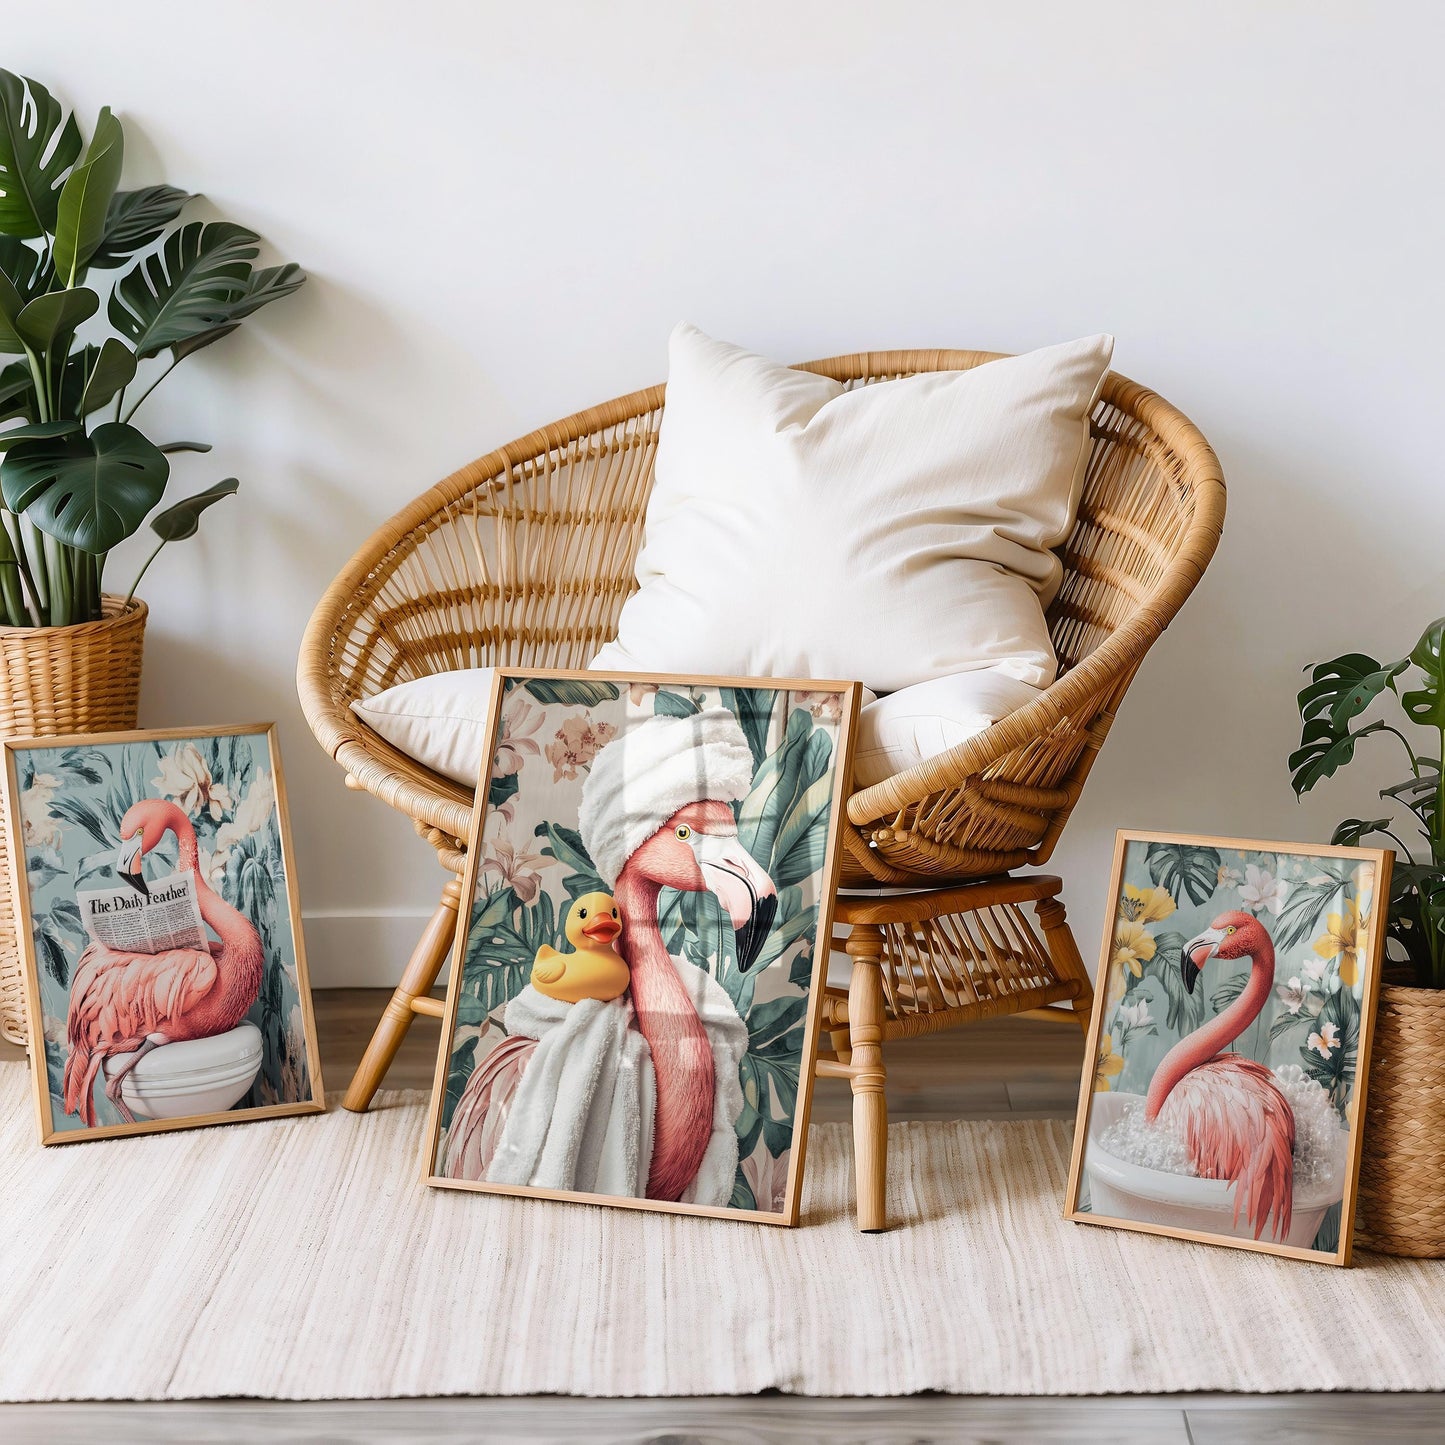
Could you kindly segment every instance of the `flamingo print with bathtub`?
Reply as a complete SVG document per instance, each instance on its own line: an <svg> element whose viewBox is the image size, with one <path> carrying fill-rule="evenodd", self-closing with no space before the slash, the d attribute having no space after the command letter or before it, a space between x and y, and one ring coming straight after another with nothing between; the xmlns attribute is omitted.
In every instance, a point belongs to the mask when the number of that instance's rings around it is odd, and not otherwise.
<svg viewBox="0 0 1445 1445"><path fill-rule="evenodd" d="M1110 1028L1103 1036L1089 1119L1085 1162L1092 1213L1149 1224L1332 1252L1326 1217L1346 1188L1364 952L1374 882L1369 868L1263 853L1150 843L1138 881L1124 886L1114 940ZM1193 936L1148 929L1190 904L1200 909ZM1150 1010L1167 1006L1167 1021Z"/></svg>
<svg viewBox="0 0 1445 1445"><path fill-rule="evenodd" d="M575 900L566 923L572 954L540 949L530 983L512 998L501 1017L506 1036L471 1074L451 1118L440 1166L444 1177L715 1206L729 1204L738 1170L737 1121L745 1105L738 1071L749 1046L748 1028L732 999L706 970L668 951L658 913L664 889L714 895L735 932L738 969L752 969L768 937L778 905L778 887L742 844L732 805L746 796L753 780L753 755L732 711L713 706L686 717L656 715L628 727L599 750L584 783L578 818L581 840L608 892Z"/></svg>

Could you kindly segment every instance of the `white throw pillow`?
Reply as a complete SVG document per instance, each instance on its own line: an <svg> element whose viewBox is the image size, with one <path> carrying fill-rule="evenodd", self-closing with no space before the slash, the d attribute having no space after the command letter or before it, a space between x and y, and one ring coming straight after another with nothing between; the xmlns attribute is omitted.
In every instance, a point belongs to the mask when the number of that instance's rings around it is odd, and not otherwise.
<svg viewBox="0 0 1445 1445"><path fill-rule="evenodd" d="M403 683L350 705L357 716L389 743L433 771L471 787L476 785L486 742L486 728L493 668L477 668L443 672Z"/></svg>
<svg viewBox="0 0 1445 1445"><path fill-rule="evenodd" d="M986 669L920 684L876 700L865 689L854 758L854 779L858 786L870 785L957 745L1036 696L1038 689ZM476 783L483 752L493 669L481 668L446 672L413 680L351 704L357 716L392 745L430 769L470 787Z"/></svg>
<svg viewBox="0 0 1445 1445"><path fill-rule="evenodd" d="M913 685L877 699L862 708L853 761L853 779L856 787L870 786L957 746L1037 697L1040 689L994 669L978 669Z"/></svg>
<svg viewBox="0 0 1445 1445"><path fill-rule="evenodd" d="M956 372L926 373L849 390L837 381L788 367L716 340L685 323L672 333L666 407L637 573L640 588L622 608L617 640L604 647L591 666L616 671L860 679L879 693L982 668L1039 687L1051 682L1057 669L1042 611L1058 587L1062 566L1052 550L1064 540L1074 520L1089 446L1089 417L1112 356L1112 337L1100 335Z"/></svg>

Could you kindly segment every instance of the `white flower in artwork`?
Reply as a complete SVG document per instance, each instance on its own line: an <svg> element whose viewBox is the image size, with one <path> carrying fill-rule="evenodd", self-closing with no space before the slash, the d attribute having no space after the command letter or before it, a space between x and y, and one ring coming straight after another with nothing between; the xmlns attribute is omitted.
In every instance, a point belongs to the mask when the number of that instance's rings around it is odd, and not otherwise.
<svg viewBox="0 0 1445 1445"><path fill-rule="evenodd" d="M1330 1059L1334 1050L1339 1046L1340 1040L1337 1027L1334 1023L1325 1022L1319 1032L1312 1032L1307 1039L1307 1047L1317 1052L1325 1060Z"/></svg>
<svg viewBox="0 0 1445 1445"><path fill-rule="evenodd" d="M274 776L267 769L258 769L245 797L237 808L233 822L222 826L220 832L225 833L227 829L235 829L234 835L237 839L261 831L269 821L276 802Z"/></svg>
<svg viewBox="0 0 1445 1445"><path fill-rule="evenodd" d="M1307 957L1300 963L1300 976L1308 987L1317 987L1321 985L1328 969L1328 962L1322 958L1312 957Z"/></svg>
<svg viewBox="0 0 1445 1445"><path fill-rule="evenodd" d="M1280 913L1288 893L1288 885L1268 870L1249 863L1246 868L1245 881L1239 890L1242 902L1257 914L1266 909L1277 917Z"/></svg>
<svg viewBox="0 0 1445 1445"><path fill-rule="evenodd" d="M244 838L261 831L268 825L274 811L276 799L273 775L267 769L258 769L245 797L237 807L234 818L220 826L216 833L214 850L200 850L200 860L203 872L213 886L218 886L223 879L232 848Z"/></svg>
<svg viewBox="0 0 1445 1445"><path fill-rule="evenodd" d="M198 817L207 812L213 822L219 822L226 812L233 807L234 801L227 785L215 782L198 749L193 742L184 742L160 758L160 775L150 781L161 796L173 799L188 816Z"/></svg>
<svg viewBox="0 0 1445 1445"><path fill-rule="evenodd" d="M741 1171L753 1194L758 1209L769 1212L777 1212L782 1209L786 1196L789 1156L787 1152L775 1159L761 1138L753 1153L741 1164Z"/></svg>
<svg viewBox="0 0 1445 1445"><path fill-rule="evenodd" d="M22 791L20 806L23 841L26 847L59 850L63 841L63 833L57 820L50 815L49 808L62 785L59 779L48 773L34 774L29 786Z"/></svg>
<svg viewBox="0 0 1445 1445"><path fill-rule="evenodd" d="M1142 998L1135 1002L1120 1004L1118 1011L1118 1018L1123 1025L1129 1029L1142 1028L1153 1022L1149 1009L1148 999Z"/></svg>
<svg viewBox="0 0 1445 1445"><path fill-rule="evenodd" d="M1277 986L1275 992L1290 1015L1298 1015L1304 1003L1308 989L1299 977L1291 977L1286 984Z"/></svg>

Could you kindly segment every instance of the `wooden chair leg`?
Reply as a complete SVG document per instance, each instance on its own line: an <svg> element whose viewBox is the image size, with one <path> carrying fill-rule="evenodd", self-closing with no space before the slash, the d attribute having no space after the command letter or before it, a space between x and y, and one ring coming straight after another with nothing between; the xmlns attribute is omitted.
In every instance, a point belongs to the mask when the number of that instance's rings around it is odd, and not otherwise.
<svg viewBox="0 0 1445 1445"><path fill-rule="evenodd" d="M409 1029L416 1013L431 1011L417 1007L417 999L431 1003L429 995L451 951L458 925L462 891L461 878L452 878L444 888L438 907L430 918L406 966L400 983L390 998L342 1102L346 1109L361 1113L369 1107Z"/></svg>
<svg viewBox="0 0 1445 1445"><path fill-rule="evenodd" d="M1093 1000L1092 984L1067 920L1065 907L1058 896L1041 899L1035 909L1052 961L1063 979L1079 981L1082 990L1069 1002L1074 1018L1084 1031L1088 1030Z"/></svg>
<svg viewBox="0 0 1445 1445"><path fill-rule="evenodd" d="M853 1110L857 1207L857 1227L862 1233L886 1230L887 1103L885 1094L886 1072L882 1053L884 1002L881 967L884 939L882 928L869 924L854 924L845 948L853 960L848 1003L849 1029L849 1076L854 1097Z"/></svg>

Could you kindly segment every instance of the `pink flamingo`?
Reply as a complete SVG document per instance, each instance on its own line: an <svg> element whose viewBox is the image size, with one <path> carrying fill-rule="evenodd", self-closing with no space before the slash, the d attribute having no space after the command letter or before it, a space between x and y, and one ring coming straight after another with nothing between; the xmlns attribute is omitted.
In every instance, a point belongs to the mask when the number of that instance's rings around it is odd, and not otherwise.
<svg viewBox="0 0 1445 1445"><path fill-rule="evenodd" d="M1240 996L1214 1019L1179 1041L1158 1064L1146 1095L1145 1118L1181 1127L1198 1177L1231 1181L1235 1186L1234 1225L1243 1213L1258 1240L1273 1216L1275 1237L1285 1239L1291 1225L1294 1167L1295 1117L1267 1066L1224 1048L1257 1019L1270 995L1276 970L1273 943L1263 925L1249 913L1231 911L1220 914L1209 928L1184 945L1181 958L1182 981L1191 994L1206 960L1251 958L1251 973Z"/></svg>
<svg viewBox="0 0 1445 1445"><path fill-rule="evenodd" d="M220 938L205 951L179 948L153 954L114 950L93 942L81 956L71 990L67 1025L69 1049L64 1075L65 1112L79 1115L87 1126L95 1126L94 1082L108 1056L134 1054L105 1084L105 1093L126 1123L135 1121L122 1096L123 1079L149 1051L168 1043L213 1036L237 1027L257 999L264 970L264 950L252 923L210 888L199 868L196 833L184 812L172 803L150 799L135 803L123 817L119 836L126 842L140 832L140 850L134 865L138 877L141 857L157 845L168 831L175 834L179 847L179 867L194 874L201 917Z"/></svg>
<svg viewBox="0 0 1445 1445"><path fill-rule="evenodd" d="M612 890L623 916L620 952L631 969L630 995L639 1028L650 1048L656 1080L655 1129L646 1198L678 1201L696 1176L712 1133L716 1082L710 1040L663 941L658 921L658 900L663 887L686 891L712 891L727 911L738 936L738 966L745 970L756 961L776 910L776 886L739 843L732 809L725 803L711 800L690 803L675 812L629 856ZM508 1106L537 1042L512 1036L496 1046L469 1079L452 1118L443 1169L451 1177L483 1179L505 1123Z"/></svg>

